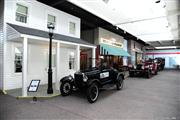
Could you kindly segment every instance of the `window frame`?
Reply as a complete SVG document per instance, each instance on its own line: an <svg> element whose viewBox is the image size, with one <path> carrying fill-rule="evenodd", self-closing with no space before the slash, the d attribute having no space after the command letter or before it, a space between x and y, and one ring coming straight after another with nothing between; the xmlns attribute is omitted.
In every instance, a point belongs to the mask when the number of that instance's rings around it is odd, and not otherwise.
<svg viewBox="0 0 180 120"><path fill-rule="evenodd" d="M72 21L69 21L68 27L69 29L68 30L70 35L76 35L76 30L77 32L76 27L77 27L76 22ZM75 26L74 31L75 29L74 33L71 33L70 26L72 22Z"/></svg>
<svg viewBox="0 0 180 120"><path fill-rule="evenodd" d="M13 71L11 72L15 75L22 75L22 74L23 68L22 71L20 72L16 72L15 69L16 69L15 65L15 61L16 59L15 58L16 54L15 49L18 48L22 48L22 54L21 52L22 56L22 64L21 62L22 66L22 69L23 67L23 46L19 44L15 44L14 46L13 44L13 50L12 48L13 54L13 59L12 60L13 64L12 62L13 66Z"/></svg>
<svg viewBox="0 0 180 120"><path fill-rule="evenodd" d="M22 24L28 24L29 20L29 16L30 10L29 6L24 4L18 3L16 3L15 17L15 21ZM18 4L19 5L27 8L27 14L22 13L18 12L17 11ZM22 15L25 16L26 16L26 22L22 22L17 20L16 17L17 19L17 13Z"/></svg>
<svg viewBox="0 0 180 120"><path fill-rule="evenodd" d="M71 70L75 70L76 68L75 62L76 60L75 56L75 52L73 51L72 51L68 53L68 69ZM74 63L71 65L71 69L70 67L70 63ZM72 55L73 52L74 55Z"/></svg>
<svg viewBox="0 0 180 120"><path fill-rule="evenodd" d="M48 20L49 16L51 16L55 18L55 22L53 23L55 27L56 30L57 18L55 15L51 14L48 13L47 16L47 25L52 22L49 22L49 18Z"/></svg>

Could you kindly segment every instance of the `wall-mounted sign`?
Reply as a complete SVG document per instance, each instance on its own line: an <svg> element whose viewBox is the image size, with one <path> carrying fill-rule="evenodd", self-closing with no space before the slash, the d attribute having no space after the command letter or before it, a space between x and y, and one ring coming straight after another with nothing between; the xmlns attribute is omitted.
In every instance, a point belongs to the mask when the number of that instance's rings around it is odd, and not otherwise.
<svg viewBox="0 0 180 120"><path fill-rule="evenodd" d="M99 42L106 44L118 47L123 48L123 44L119 42L116 41L116 39L109 39L111 40L107 39L101 38L101 41Z"/></svg>
<svg viewBox="0 0 180 120"><path fill-rule="evenodd" d="M40 82L40 80L32 80L29 86L28 92L37 92Z"/></svg>

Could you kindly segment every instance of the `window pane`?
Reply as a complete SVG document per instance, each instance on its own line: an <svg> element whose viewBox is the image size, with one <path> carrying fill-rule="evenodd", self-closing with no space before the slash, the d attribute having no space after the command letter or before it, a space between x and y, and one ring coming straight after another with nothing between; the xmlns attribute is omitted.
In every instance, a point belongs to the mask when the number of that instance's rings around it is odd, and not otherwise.
<svg viewBox="0 0 180 120"><path fill-rule="evenodd" d="M23 22L23 23L27 23L27 18L28 8L24 6L17 4L16 15L16 21Z"/></svg>
<svg viewBox="0 0 180 120"><path fill-rule="evenodd" d="M27 22L27 16L19 13L16 13L16 21L22 22L25 23Z"/></svg>
<svg viewBox="0 0 180 120"><path fill-rule="evenodd" d="M14 60L15 66L15 71L16 73L21 72L22 72L22 47L16 47L15 50L15 62Z"/></svg>
<svg viewBox="0 0 180 120"><path fill-rule="evenodd" d="M26 15L27 15L28 11L28 8L24 6L17 4L17 8L16 12Z"/></svg>
<svg viewBox="0 0 180 120"><path fill-rule="evenodd" d="M69 69L75 69L75 59L74 52L71 52L69 55Z"/></svg>
<svg viewBox="0 0 180 120"><path fill-rule="evenodd" d="M56 22L55 17L56 16L48 15L48 23L55 23Z"/></svg>
<svg viewBox="0 0 180 120"><path fill-rule="evenodd" d="M69 30L70 34L75 34L75 28L76 30L75 26L76 28L75 24L76 23L70 22L69 26Z"/></svg>

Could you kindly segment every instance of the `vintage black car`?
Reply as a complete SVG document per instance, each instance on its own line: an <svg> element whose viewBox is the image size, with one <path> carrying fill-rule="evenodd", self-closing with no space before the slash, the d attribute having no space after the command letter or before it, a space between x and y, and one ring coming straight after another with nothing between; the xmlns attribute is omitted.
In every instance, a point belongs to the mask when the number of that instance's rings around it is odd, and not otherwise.
<svg viewBox="0 0 180 120"><path fill-rule="evenodd" d="M155 58L156 61L157 59L158 65L158 70L160 71L164 70L165 63L165 59L163 58L157 57L159 58Z"/></svg>
<svg viewBox="0 0 180 120"><path fill-rule="evenodd" d="M103 87L103 86L108 84L112 84L116 85L117 90L119 90L123 88L124 78L124 73L122 72L120 72L113 68L100 68L102 69L96 68L90 68L92 69L81 71L79 71L74 74L74 77L73 77L70 75L65 77L60 80L61 84L60 87L60 91L62 96L66 96L70 94L74 89L78 89L81 91L86 91L87 98L90 103L94 103L97 99L99 95L99 89Z"/></svg>

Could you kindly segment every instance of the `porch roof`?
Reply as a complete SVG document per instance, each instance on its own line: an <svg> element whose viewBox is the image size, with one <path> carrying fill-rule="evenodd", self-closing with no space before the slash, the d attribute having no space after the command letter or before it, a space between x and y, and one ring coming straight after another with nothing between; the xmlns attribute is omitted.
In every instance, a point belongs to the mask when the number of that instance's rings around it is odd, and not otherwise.
<svg viewBox="0 0 180 120"><path fill-rule="evenodd" d="M25 27L21 26L8 23L7 24L21 34L36 36L45 38L49 38L49 33L46 31L44 31L36 29ZM53 39L62 41L75 43L80 44L88 45L91 46L95 46L95 45L85 41L86 40L81 40L83 39L68 36L55 33L54 34Z"/></svg>

